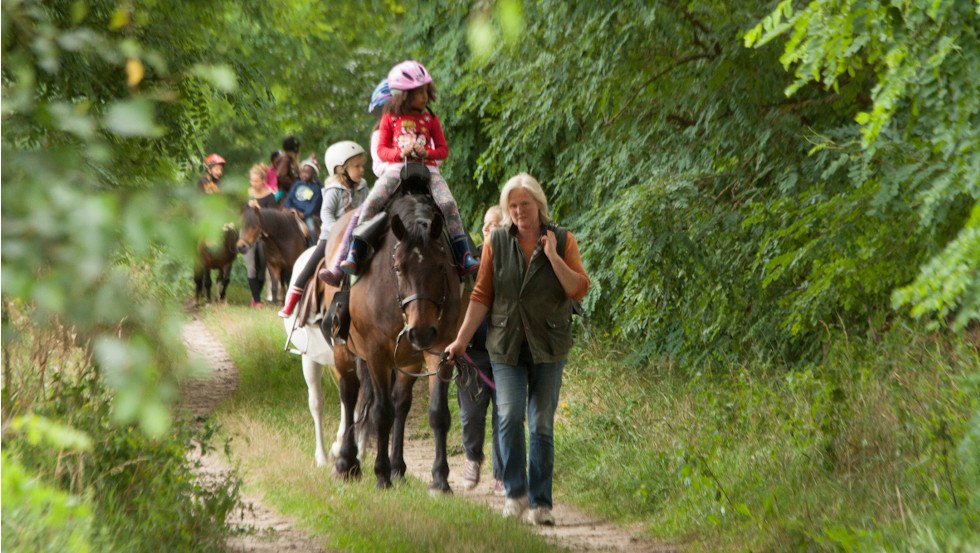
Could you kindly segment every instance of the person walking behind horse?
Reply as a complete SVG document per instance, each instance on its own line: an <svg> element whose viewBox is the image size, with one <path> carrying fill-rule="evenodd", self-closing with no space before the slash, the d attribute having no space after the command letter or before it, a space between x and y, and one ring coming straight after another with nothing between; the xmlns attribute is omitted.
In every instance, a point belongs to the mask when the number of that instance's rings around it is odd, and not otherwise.
<svg viewBox="0 0 980 553"><path fill-rule="evenodd" d="M266 270L265 261L264 244L262 240L258 240L244 253L244 259L247 272L247 279L251 296L251 307L261 307L261 293L264 283L264 277ZM274 208L278 206L273 191L267 187L266 176L269 168L264 164L260 163L252 166L249 172L248 202L246 209L255 208Z"/></svg>
<svg viewBox="0 0 980 553"><path fill-rule="evenodd" d="M206 157L204 163L206 172L198 178L198 187L206 194L212 194L220 192L218 184L222 177L224 168L226 162L224 158L216 153L212 153Z"/></svg>
<svg viewBox="0 0 980 553"><path fill-rule="evenodd" d="M283 154L276 158L274 163L278 188L281 193L280 201L287 197L293 183L299 179L299 166L298 159L300 148L300 141L296 136L290 135L283 140L282 145Z"/></svg>
<svg viewBox="0 0 980 553"><path fill-rule="evenodd" d="M453 252L462 275L479 269L479 262L472 256L456 203L446 182L439 172L439 161L447 159L449 151L438 117L429 109L429 102L435 100L436 90L429 72L417 61L405 61L392 68L387 76L392 98L385 106L385 112L381 119L378 152L380 159L388 163L384 174L371 190L360 215L360 221L367 221L381 210L400 184L400 171L406 161L414 160L425 163L431 174L430 192L445 217L450 236ZM340 269L353 276L358 273L368 248L367 243L355 236Z"/></svg>
<svg viewBox="0 0 980 553"><path fill-rule="evenodd" d="M492 433L491 437L492 467L495 495L504 495L503 481L503 464L501 459L498 439L499 433L499 416L496 398L496 391L491 387L493 379L491 362L486 346L486 341L489 319L485 316L467 347L466 352L480 374L471 375L465 386L460 386L457 391L460 415L462 438L466 459L463 475L463 489L472 489L479 484L481 469L484 459L483 447L486 430L487 409L493 404L491 419ZM489 243L491 233L502 225L502 211L498 204L487 209L482 230L484 244ZM475 250L482 251L482 247Z"/></svg>
<svg viewBox="0 0 980 553"><path fill-rule="evenodd" d="M503 464L506 499L502 514L506 517L523 518L534 524L553 525L554 419L564 367L572 342L571 318L574 300L581 300L589 289L590 281L583 267L577 243L571 232L551 224L547 200L538 182L527 173L521 173L506 182L500 196L500 205L504 213L503 227L494 231L484 246L480 269L465 317L455 341L445 349L451 359L462 354L483 319L490 313L487 347L491 359L500 415L499 443ZM526 416L530 437L529 455L525 455L524 421Z"/></svg>
<svg viewBox="0 0 980 553"><path fill-rule="evenodd" d="M316 226L314 217L322 208L322 196L321 185L316 179L318 169L314 160L308 159L303 161L300 170L300 179L294 183L286 200L283 204L283 209L295 209L302 217L309 232L309 240L308 245L312 245L316 242L315 231Z"/></svg>
<svg viewBox="0 0 980 553"><path fill-rule="evenodd" d="M325 166L330 174L322 191L323 200L320 212L321 222L320 235L313 253L287 294L284 307L279 313L280 317L287 318L291 315L317 265L324 257L326 244L332 227L344 213L361 205L368 194L368 186L363 178L367 157L363 148L354 141L344 141L333 144L325 151L324 158Z"/></svg>

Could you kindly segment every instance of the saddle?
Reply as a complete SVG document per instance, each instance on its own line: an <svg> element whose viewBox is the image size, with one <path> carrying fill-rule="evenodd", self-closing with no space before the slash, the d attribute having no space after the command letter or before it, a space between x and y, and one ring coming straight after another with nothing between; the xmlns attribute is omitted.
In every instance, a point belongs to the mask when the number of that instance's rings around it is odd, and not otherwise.
<svg viewBox="0 0 980 553"><path fill-rule="evenodd" d="M400 181L398 186L386 203L383 209L370 219L360 222L353 232L353 236L362 240L370 246L370 250L364 257L363 264L368 264L373 254L377 249L389 229L388 222L388 208L399 196L410 195L423 195L432 198L430 188L431 174L427 166L420 162L406 162L400 173Z"/></svg>
<svg viewBox="0 0 980 553"><path fill-rule="evenodd" d="M304 218L300 212L295 209L291 208L287 210L293 215L294 220L297 224L303 235L305 240L309 242L310 237L310 233Z"/></svg>
<svg viewBox="0 0 980 553"><path fill-rule="evenodd" d="M383 209L370 219L359 223L351 235L362 240L370 246L370 250L364 257L361 263L368 264L371 256L380 246L382 240L389 230L387 207L399 196L409 194L417 194L430 196L431 173L424 163L416 162L407 162L401 170L399 186L391 196ZM345 275L341 282L340 289L336 292L330 305L319 320L322 332L331 347L335 341L343 343L349 337L350 321L349 305L350 299L351 278ZM301 306L307 303L304 295ZM320 266L314 274L318 274Z"/></svg>

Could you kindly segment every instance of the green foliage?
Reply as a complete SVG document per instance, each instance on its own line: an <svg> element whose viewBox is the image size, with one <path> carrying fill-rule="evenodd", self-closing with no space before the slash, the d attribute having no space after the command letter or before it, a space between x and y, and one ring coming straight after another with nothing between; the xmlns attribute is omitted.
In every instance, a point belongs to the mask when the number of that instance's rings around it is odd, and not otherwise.
<svg viewBox="0 0 980 553"><path fill-rule="evenodd" d="M858 81L868 82L859 89L854 119L860 126L860 148L863 161L849 177L854 186L866 188L862 201L871 200L867 210L874 213L890 206L907 206L917 212L917 220L903 219L906 224L886 227L903 230L918 227L911 236L928 239L928 247L915 256L918 275L912 285L897 290L891 297L895 308L911 304L914 317L930 313L943 318L955 312L954 328L963 329L968 321L978 319L980 272L975 216L970 217L967 210L980 199L980 68L980 37L977 33L980 14L971 3L952 0L901 4L876 0L854 2L818 1L794 11L793 2L784 0L764 20L745 34L746 46L760 46L787 33L789 37L780 61L788 69L793 68L795 80L785 89L788 97L814 82L840 93ZM839 209L839 202L825 202L829 208ZM845 130L845 136L857 138L854 130Z"/></svg>
<svg viewBox="0 0 980 553"><path fill-rule="evenodd" d="M622 364L623 353L605 343L590 343L567 366L556 427L556 485L564 496L620 520L642 523L651 533L669 539L684 535L695 542L692 549L746 551L969 551L980 545L980 512L977 464L978 351L966 341L926 335L920 327L901 327L877 338L857 341L837 335L823 362L792 371L760 361L705 370L693 379L662 362L638 369Z"/></svg>
<svg viewBox="0 0 980 553"><path fill-rule="evenodd" d="M158 20L190 32L205 32L199 15L161 5L135 11L108 2L81 4L26 2L5 2L3 8L3 220L4 253L2 266L4 298L27 302L37 325L65 319L83 339L92 340L107 383L120 395L114 417L122 423L138 420L143 430L159 437L171 423L166 404L174 400L179 321L172 304L139 294L130 278L130 262L148 260L162 248L190 260L198 235L215 227L227 215L216 202L196 202L191 189L175 189L173 183L180 177L179 162L197 149L186 107L205 98L175 96L184 83L199 81L202 45L189 46L187 50L169 48L168 27L149 24Z"/></svg>
<svg viewBox="0 0 980 553"><path fill-rule="evenodd" d="M41 552L41 551L83 553L91 551L90 534L92 525L91 502L67 493L41 482L4 451L2 455L2 492L3 514L2 519L3 545L8 551ZM35 417L35 423L49 427L51 423Z"/></svg>
<svg viewBox="0 0 980 553"><path fill-rule="evenodd" d="M211 425L195 431L182 424L158 438L150 438L131 425L120 429L109 415L115 399L91 361L91 353L75 345L66 329L56 326L43 330L30 327L30 319L8 306L7 311L14 334L4 345L3 418L11 421L3 436L3 549L13 551L222 551L228 531L224 520L238 504L238 483L234 474L200 479L192 471L199 463L185 457L191 447L212 448L214 429Z"/></svg>
<svg viewBox="0 0 980 553"><path fill-rule="evenodd" d="M818 2L808 11L794 11L787 1L755 29L771 2L623 2L613 5L540 1L522 4L519 40L506 41L500 14L504 2L468 8L451 2L419 3L408 10L413 16L396 46L425 61L443 91L435 108L443 120L452 153L443 168L466 219L474 225L505 179L527 170L542 182L558 218L578 236L594 287L585 300L593 323L640 346L639 358L664 350L692 365L708 357L753 356L755 351L786 360L812 359L828 326L860 331L895 316L888 301L895 290L917 279L956 278L958 282L939 283L945 308L971 320L968 292L978 279L970 257L965 270L952 273L924 269L965 252L937 257L961 231L978 196L976 18L967 3L941 2L930 20L918 7L889 8L890 30L865 49L877 20L866 16L863 2L848 10L837 2ZM744 49L744 39L756 47L794 28L786 22L799 23L813 41L791 38L784 54L775 47ZM804 69L788 80L779 61ZM812 85L812 67L823 68L816 77L831 90ZM893 49L909 51L905 57L886 56ZM863 112L869 113L863 127L853 121ZM798 17L816 10L809 25ZM875 63L864 59L881 49Z"/></svg>

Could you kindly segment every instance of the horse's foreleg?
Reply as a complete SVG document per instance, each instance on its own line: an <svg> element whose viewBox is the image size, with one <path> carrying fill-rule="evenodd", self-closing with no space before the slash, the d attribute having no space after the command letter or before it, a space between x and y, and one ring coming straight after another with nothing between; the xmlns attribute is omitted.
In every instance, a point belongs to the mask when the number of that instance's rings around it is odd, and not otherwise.
<svg viewBox="0 0 980 553"><path fill-rule="evenodd" d="M340 419L335 440L331 446L329 453L329 455L335 459L339 457L341 447L348 421L346 415L346 410L343 401L343 392L338 390L340 402Z"/></svg>
<svg viewBox="0 0 980 553"><path fill-rule="evenodd" d="M430 492L437 492L452 493L448 480L449 469L447 457L447 437L451 422L451 417L448 405L448 395L449 383L443 380L437 374L429 377L430 402L428 411L429 423L432 430L435 444L435 456L432 468L432 482L430 486ZM438 360L429 363L430 371L438 369Z"/></svg>
<svg viewBox="0 0 980 553"><path fill-rule="evenodd" d="M226 300L226 295L228 286L230 282L232 265L230 264L221 269L220 279L219 284L219 300L223 302Z"/></svg>
<svg viewBox="0 0 980 553"><path fill-rule="evenodd" d="M271 279L271 283L275 283L272 287L272 300L274 304L282 304L283 300L283 293L285 289L280 285L281 281L281 269L271 266L268 268ZM285 285L288 286L288 281Z"/></svg>
<svg viewBox="0 0 980 553"><path fill-rule="evenodd" d="M322 365L316 363L306 356L303 356L302 360L304 377L308 387L308 398L309 408L314 421L315 447L315 463L317 467L325 466L328 461L323 442L322 424L323 408L323 393L321 383Z"/></svg>
<svg viewBox="0 0 980 553"><path fill-rule="evenodd" d="M404 439L406 420L412 404L412 391L415 379L397 371L392 396L394 407L394 418L391 447L392 479L403 479L407 468L404 458Z"/></svg>
<svg viewBox="0 0 980 553"><path fill-rule="evenodd" d="M370 370L366 361L358 358L356 367L359 386L358 402L355 411L355 428L358 451L358 459L363 461L364 452L368 449L371 436L377 433L376 422L371 414L374 402L374 389L370 376Z"/></svg>
<svg viewBox="0 0 980 553"><path fill-rule="evenodd" d="M358 452L354 429L354 411L358 396L359 386L353 365L349 360L339 363L335 370L342 408L342 417L343 431L338 429L339 452L336 456L336 473L344 477L352 477L359 478L361 474L361 466L357 456Z"/></svg>
<svg viewBox="0 0 980 553"><path fill-rule="evenodd" d="M390 352L380 351L372 351L367 362L370 368L371 380L374 390L374 402L372 412L374 420L377 425L377 451L374 469L379 489L391 487L391 466L388 448L394 417L394 409L392 399Z"/></svg>
<svg viewBox="0 0 980 553"><path fill-rule="evenodd" d="M204 275L204 284L206 292L206 299L207 303L211 303L212 299L212 287L211 268L205 270Z"/></svg>
<svg viewBox="0 0 980 553"><path fill-rule="evenodd" d="M201 298L203 293L204 283L204 279L203 274L199 272L195 272L194 276L195 290L195 304L199 306L201 302Z"/></svg>

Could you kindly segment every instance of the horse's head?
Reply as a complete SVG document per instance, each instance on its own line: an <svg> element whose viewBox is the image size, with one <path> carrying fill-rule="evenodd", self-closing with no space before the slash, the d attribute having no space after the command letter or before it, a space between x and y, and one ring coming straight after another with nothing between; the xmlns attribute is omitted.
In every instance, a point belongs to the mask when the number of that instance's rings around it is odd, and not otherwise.
<svg viewBox="0 0 980 553"><path fill-rule="evenodd" d="M412 196L406 196L399 199L391 208L392 216L390 221L391 231L397 241L392 253L392 269L396 278L397 295L405 318L405 330L412 345L419 350L429 349L435 341L444 306L449 295L448 253L441 237L443 222L442 216L431 202L420 200Z"/></svg>
<svg viewBox="0 0 980 553"><path fill-rule="evenodd" d="M242 230L238 236L237 245L238 252L243 254L257 242L261 238L263 231L261 213L259 207L247 207L243 212L242 217L243 221Z"/></svg>
<svg viewBox="0 0 980 553"><path fill-rule="evenodd" d="M227 223L223 225L224 239L224 248L233 255L236 251L237 244L239 237L238 232L233 223Z"/></svg>

